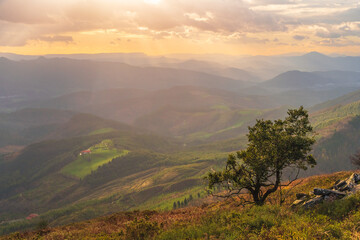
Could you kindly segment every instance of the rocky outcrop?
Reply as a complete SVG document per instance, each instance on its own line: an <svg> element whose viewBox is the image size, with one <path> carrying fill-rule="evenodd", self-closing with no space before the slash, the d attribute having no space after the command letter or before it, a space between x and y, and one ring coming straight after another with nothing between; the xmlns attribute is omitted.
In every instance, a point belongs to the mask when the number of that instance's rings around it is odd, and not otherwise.
<svg viewBox="0 0 360 240"><path fill-rule="evenodd" d="M334 195L337 196L339 198L341 198L347 195L346 194L346 193L338 191L326 189L318 188L314 188L313 193L315 194L313 195L322 196Z"/></svg>
<svg viewBox="0 0 360 240"><path fill-rule="evenodd" d="M296 194L297 200L293 201L292 207L298 207L300 206L304 208L309 208L314 206L322 202L327 201L334 201L355 193L360 190L360 174L353 173L350 177L344 180L339 180L335 182L333 186L329 189L315 188L310 194L300 193Z"/></svg>

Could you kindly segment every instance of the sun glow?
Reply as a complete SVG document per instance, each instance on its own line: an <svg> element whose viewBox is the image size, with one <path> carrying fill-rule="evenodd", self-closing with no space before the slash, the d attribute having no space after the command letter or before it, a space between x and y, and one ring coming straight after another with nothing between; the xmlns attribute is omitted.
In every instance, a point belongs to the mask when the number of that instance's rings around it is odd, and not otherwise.
<svg viewBox="0 0 360 240"><path fill-rule="evenodd" d="M160 4L161 0L144 0L145 3L157 5L158 4Z"/></svg>

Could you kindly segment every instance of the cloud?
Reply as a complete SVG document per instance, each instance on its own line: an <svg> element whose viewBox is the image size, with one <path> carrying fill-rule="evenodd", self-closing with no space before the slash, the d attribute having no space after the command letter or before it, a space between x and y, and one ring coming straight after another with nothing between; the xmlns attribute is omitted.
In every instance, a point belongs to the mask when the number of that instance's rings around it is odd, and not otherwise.
<svg viewBox="0 0 360 240"><path fill-rule="evenodd" d="M28 39L32 37L33 35L32 31L33 32L32 28L28 26L23 24L9 23L1 21L0 22L0 46L22 46L26 44Z"/></svg>
<svg viewBox="0 0 360 240"><path fill-rule="evenodd" d="M358 7L351 8L347 10L333 15L332 18L332 23L336 21L336 19L339 23L339 21L344 22L349 22L360 21L360 6L356 6Z"/></svg>
<svg viewBox="0 0 360 240"><path fill-rule="evenodd" d="M37 0L28 1L16 0L4 0L0 2L0 20L15 23L36 24L40 24L53 22L53 19L49 16L54 12L53 5L49 3L53 1Z"/></svg>
<svg viewBox="0 0 360 240"><path fill-rule="evenodd" d="M59 35L55 36L43 36L38 38L38 40L39 40L47 42L63 42L68 43L73 42L73 37L71 36L64 36Z"/></svg>
<svg viewBox="0 0 360 240"><path fill-rule="evenodd" d="M295 35L294 34L293 39L300 41L305 39L308 37L301 35Z"/></svg>
<svg viewBox="0 0 360 240"><path fill-rule="evenodd" d="M268 44L269 34L274 34L280 44L290 37L296 41L311 41L321 43L315 38L331 39L344 38L360 35L360 5L354 1L320 0L198 0L172 0L152 1L151 5L141 0L128 1L124 0L63 0L59 1L41 0L0 0L0 46L19 46L24 45L30 40L37 40L56 43L60 42L67 43L73 42L76 34L112 32L114 38L130 39L138 37L152 39L169 39L173 38L186 39L193 41L239 42L243 44ZM311 32L312 26L318 26ZM281 33L287 37L280 37Z"/></svg>
<svg viewBox="0 0 360 240"><path fill-rule="evenodd" d="M360 46L360 42L358 41L354 41L346 39L326 39L316 43L319 45L333 47L338 47L355 46Z"/></svg>
<svg viewBox="0 0 360 240"><path fill-rule="evenodd" d="M317 29L315 34L317 37L334 39L335 38L355 36L356 37L360 36L360 22L343 22L343 23L335 25L336 24L321 24Z"/></svg>
<svg viewBox="0 0 360 240"><path fill-rule="evenodd" d="M323 38L337 38L341 37L341 34L340 33L325 31L317 31L316 34L316 36Z"/></svg>

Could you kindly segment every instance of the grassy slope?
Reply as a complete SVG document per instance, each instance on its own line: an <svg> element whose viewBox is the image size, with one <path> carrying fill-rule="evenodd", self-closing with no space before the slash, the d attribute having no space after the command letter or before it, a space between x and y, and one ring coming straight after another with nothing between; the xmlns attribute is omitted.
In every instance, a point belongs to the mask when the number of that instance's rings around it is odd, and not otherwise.
<svg viewBox="0 0 360 240"><path fill-rule="evenodd" d="M120 150L113 147L109 147L105 144L113 144L112 140L103 140L102 142L93 146L89 148L91 150L91 154L78 156L76 160L65 166L61 171L61 173L70 175L81 179L88 175L93 171L97 170L97 168L112 161L115 157L116 158L124 156L130 152L127 150Z"/></svg>
<svg viewBox="0 0 360 240"><path fill-rule="evenodd" d="M94 171L99 167L110 162L111 161L115 158L123 156L129 153L128 152L127 150L120 151L116 149L111 149L109 150L96 150L92 151L91 155L79 156L76 160L71 163L67 165L62 169L61 173L66 174L77 177L81 179L88 175L93 171Z"/></svg>
<svg viewBox="0 0 360 240"><path fill-rule="evenodd" d="M342 96L338 98L318 104L310 108L310 111L313 112L318 111L324 109L330 108L339 105L345 105L350 103L355 102L360 100L360 91L356 91Z"/></svg>
<svg viewBox="0 0 360 240"><path fill-rule="evenodd" d="M178 199L182 199L190 194L194 195L203 191L200 180L210 168L224 162L228 153L205 146L203 149L191 148L169 142L165 139L151 135L121 132L121 131L62 140L45 142L31 146L6 166L7 169L15 168L22 165L26 162L37 161L42 173L38 173L37 169L27 168L23 170L21 180L15 173L11 176L3 175L2 182L17 178L17 182L5 189L1 189L3 195L0 201L0 223L0 232L7 232L19 229L26 229L33 224L21 220L33 211L47 218L54 224L63 224L87 219L121 210L142 209L171 209L174 201ZM77 164L89 166L87 161L80 161L78 157L79 151L91 147L94 155L99 150L102 156L91 163L102 164L105 160L107 164L102 165L95 171L91 172L89 168L76 169ZM123 149L128 149L130 153L116 157L115 155L123 153ZM110 150L103 149L104 142L110 144ZM60 169L68 173L73 173L76 177L72 177L67 174L63 174ZM12 219L20 219L20 221L7 222ZM69 153L64 155L63 151Z"/></svg>
<svg viewBox="0 0 360 240"><path fill-rule="evenodd" d="M92 132L88 134L90 135L94 135L108 133L116 130L112 128L102 128L100 129L95 130Z"/></svg>
<svg viewBox="0 0 360 240"><path fill-rule="evenodd" d="M311 121L314 128L321 136L327 136L337 130L342 128L349 120L356 116L360 114L360 101L356 101L343 105L337 105L332 107L312 114L311 117Z"/></svg>
<svg viewBox="0 0 360 240"><path fill-rule="evenodd" d="M144 211L122 212L104 217L61 227L49 228L23 233L15 233L4 237L0 239L109 239L340 239L358 239L360 235L360 195L357 194L342 200L323 204L309 211L293 210L288 206L295 198L296 193L309 191L315 187L329 187L337 180L349 176L352 172L340 172L332 174L316 176L299 180L291 189L290 195L283 206L278 206L278 192L274 193L268 204L260 207L244 207L238 206L236 201L223 201L206 204L202 201L203 205L162 212L156 211ZM40 227L40 219L33 219L33 228Z"/></svg>

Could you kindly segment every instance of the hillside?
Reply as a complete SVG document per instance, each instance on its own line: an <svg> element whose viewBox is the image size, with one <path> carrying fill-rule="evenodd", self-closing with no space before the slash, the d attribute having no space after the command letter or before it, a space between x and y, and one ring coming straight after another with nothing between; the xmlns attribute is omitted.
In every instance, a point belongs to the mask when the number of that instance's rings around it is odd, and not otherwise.
<svg viewBox="0 0 360 240"><path fill-rule="evenodd" d="M311 112L315 112L321 110L337 106L338 105L346 105L350 103L359 101L360 99L360 91L354 91L352 92L337 98L321 103L314 106L309 109Z"/></svg>
<svg viewBox="0 0 360 240"><path fill-rule="evenodd" d="M46 109L23 109L14 112L8 113L0 113L0 149L6 146L11 145L26 145L38 141L42 139L51 132L55 131L58 127L71 119L75 114L74 112L64 110Z"/></svg>
<svg viewBox="0 0 360 240"><path fill-rule="evenodd" d="M359 203L360 195L356 194L341 200L321 204L312 210L302 211L292 209L288 206L296 198L296 194L310 191L315 187L329 187L337 180L349 176L352 172L340 172L332 174L316 176L300 180L286 190L291 192L283 206L278 205L277 192L272 197L270 203L259 207L252 206L242 207L238 205L236 199L227 201L214 201L214 199L208 198L193 202L192 206L175 210L162 212L158 211L143 211L121 212L104 217L60 227L46 227L49 222L53 226L51 219L39 218L28 221L28 227L38 228L38 230L22 233L13 233L0 239L31 239L39 237L47 239L158 239L261 239L356 239L359 235L359 221L360 207Z"/></svg>
<svg viewBox="0 0 360 240"><path fill-rule="evenodd" d="M181 87L177 94L168 94L169 102L178 98L209 99L197 102L199 109L192 112L185 107L191 107L190 102L180 102L177 108L167 109L170 114L185 113L189 115L179 115L177 120L166 114L163 121L159 117L163 114L157 114L141 124L150 123L152 118L157 119L157 125L174 132L161 132L173 136L177 132L184 135L188 134L188 139L157 136L151 133L111 120L107 120L91 115L71 112L71 117L47 133L47 140L32 144L8 156L1 156L0 161L0 229L5 233L26 228L32 224L20 220L32 213L37 213L51 220L52 224L66 224L120 211L128 211L138 209L171 209L174 202L189 196L204 196L202 178L212 167L216 169L223 165L228 153L241 149L246 145L245 135L248 125L252 125L255 118L274 119L282 118L288 107L266 110L237 110L243 102L237 103L237 95L229 95L227 91L216 91L209 89ZM347 158L356 150L357 134L360 125L354 111L354 118L348 122L334 134L322 135L314 149L314 153L319 165L305 174L315 174L353 168ZM326 128L324 118L333 119L336 113L327 112L323 115L311 115L312 122L320 133ZM175 129L170 126L178 126L184 119L197 128L187 132L182 128ZM163 99L156 95L151 98L147 94L145 99L154 99L151 103L162 102L158 98ZM92 152L90 156L79 156L80 152L87 149ZM228 107L212 105L222 101L226 103ZM347 109L340 109L339 113L350 116ZM202 119L201 111L206 115ZM152 130L160 132L161 128ZM202 128L202 132L195 131Z"/></svg>
<svg viewBox="0 0 360 240"><path fill-rule="evenodd" d="M169 62L162 62L155 64L158 66L170 68L181 69L191 70L193 71L202 72L215 75L233 79L238 80L254 82L258 82L261 80L254 74L249 72L242 69L227 66L217 63L213 62L203 61L192 59L186 61L169 63Z"/></svg>
<svg viewBox="0 0 360 240"><path fill-rule="evenodd" d="M332 133L335 132L345 126L348 121L360 114L360 101L355 101L347 104L341 105L342 104L337 105L315 112L311 113L311 120L313 124L314 129L322 136L327 136Z"/></svg>
<svg viewBox="0 0 360 240"><path fill-rule="evenodd" d="M164 135L183 138L190 141L197 140L212 140L223 139L229 136L236 137L243 132L248 124L265 113L271 111L275 112L278 110L272 109L281 105L281 104L266 96L246 95L225 90L192 86L180 86L167 89L154 91L147 91L135 89L114 89L92 92L78 92L42 101L24 102L17 103L17 107L33 107L50 108L88 113L126 123ZM231 134L231 131L238 128L242 129Z"/></svg>
<svg viewBox="0 0 360 240"><path fill-rule="evenodd" d="M187 70L165 68L147 67L137 67L128 65L123 63L107 62L98 62L86 60L78 60L62 58L49 59L41 57L35 60L25 60L17 62L9 60L5 58L0 58L0 70L2 74L2 78L0 84L0 96L11 103L18 101L32 99L42 99L71 93L79 91L87 91L120 88L130 88L154 90L186 85L200 86L231 90L235 90L248 85L242 81L209 74ZM0 107L6 107L8 103L5 102Z"/></svg>
<svg viewBox="0 0 360 240"><path fill-rule="evenodd" d="M234 57L229 56L225 57L217 56L213 56L213 59L221 59L223 63L231 64L232 66L248 70L255 73L263 79L270 79L284 72L296 70L308 72L321 71L356 71L356 69L360 69L360 57L356 56L330 56L317 52L310 52L305 54L289 56L285 55L265 56L256 56Z"/></svg>
<svg viewBox="0 0 360 240"><path fill-rule="evenodd" d="M292 89L302 89L307 88L315 90L324 90L338 88L352 90L356 89L360 87L360 72L340 71L311 72L290 71L281 74L270 80L264 82L260 85L275 89L291 90Z"/></svg>
<svg viewBox="0 0 360 240"><path fill-rule="evenodd" d="M30 107L59 109L90 113L106 118L128 123L133 123L138 118L155 112L164 108L173 108L186 110L192 112L213 110L217 108L232 109L256 109L269 108L280 105L265 96L249 96L230 91L215 88L192 86L179 86L155 91L148 91L136 89L110 89L99 91L85 91L68 94L62 96L41 101L19 102L11 106L15 108Z"/></svg>
<svg viewBox="0 0 360 240"><path fill-rule="evenodd" d="M0 160L0 223L0 228L9 231L13 229L22 229L23 225L17 225L17 220L25 217L33 211L56 219L59 224L82 220L122 210L157 208L158 209L170 209L174 200L190 194L203 194L200 179L211 166L216 166L226 158L226 152L208 148L205 152L195 148L185 147L182 143L172 139L157 136L113 121L105 120L85 114L78 114L55 131L53 137L60 140L47 140L32 144L13 154L2 156ZM79 156L80 152L87 149L91 151L90 155Z"/></svg>
<svg viewBox="0 0 360 240"><path fill-rule="evenodd" d="M2 133L0 136L0 149L9 146L24 146L47 139L53 139L66 138L90 134L92 132L104 128L111 128L119 130L131 129L133 128L128 125L118 122L112 120L108 120L89 114L78 113L73 111L55 109L37 108L26 108L14 112L6 113L0 113L0 132Z"/></svg>

